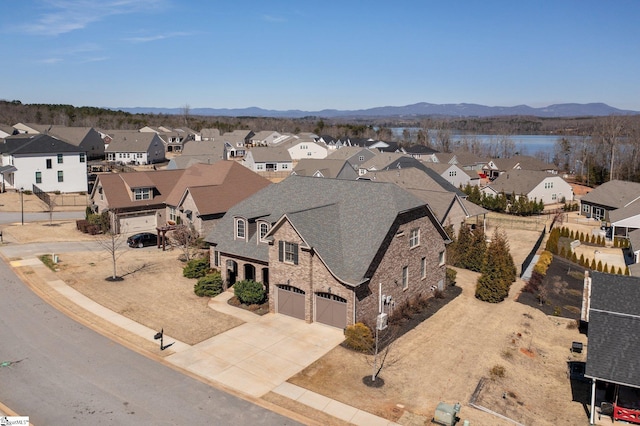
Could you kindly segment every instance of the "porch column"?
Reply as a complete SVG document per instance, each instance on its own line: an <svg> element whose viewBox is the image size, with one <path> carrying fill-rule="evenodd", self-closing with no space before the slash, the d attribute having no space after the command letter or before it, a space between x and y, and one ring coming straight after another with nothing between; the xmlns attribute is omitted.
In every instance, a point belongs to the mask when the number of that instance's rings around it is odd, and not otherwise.
<svg viewBox="0 0 640 426"><path fill-rule="evenodd" d="M594 377L592 380L591 396L591 400L590 421L590 425L595 425L595 407L596 387L596 380Z"/></svg>

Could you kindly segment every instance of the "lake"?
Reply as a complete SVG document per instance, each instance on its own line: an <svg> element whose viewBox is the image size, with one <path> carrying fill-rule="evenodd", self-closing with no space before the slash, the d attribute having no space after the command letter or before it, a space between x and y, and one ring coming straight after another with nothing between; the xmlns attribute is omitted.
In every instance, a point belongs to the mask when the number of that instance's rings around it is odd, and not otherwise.
<svg viewBox="0 0 640 426"><path fill-rule="evenodd" d="M454 144L464 138L476 139L485 144L496 143L505 137L513 142L515 146L515 151L522 155L536 156L537 153L543 153L551 159L553 156L555 146L558 139L565 137L570 140L579 137L571 136L547 135L511 135L507 136L474 134L452 131L451 139ZM410 131L412 135L418 132L421 128L391 128L393 134L400 140L402 140L403 131L406 129ZM435 136L435 131L430 131L431 137Z"/></svg>

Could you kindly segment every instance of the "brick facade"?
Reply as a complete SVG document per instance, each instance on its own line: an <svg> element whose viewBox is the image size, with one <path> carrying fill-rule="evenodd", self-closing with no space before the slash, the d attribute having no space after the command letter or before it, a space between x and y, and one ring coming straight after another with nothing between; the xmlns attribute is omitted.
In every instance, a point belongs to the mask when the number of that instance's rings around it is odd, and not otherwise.
<svg viewBox="0 0 640 426"><path fill-rule="evenodd" d="M440 253L445 251L445 241L428 215L426 208L419 208L399 216L389 231L369 269L371 280L357 288L350 287L338 281L331 273L314 251L304 247L304 242L288 221L283 221L273 234L274 241L269 250L270 298L269 303L271 312L275 312L277 304L277 284L284 284L299 288L305 292L305 320L310 323L315 320L314 294L318 292L331 293L347 300L347 325L359 322L374 323L378 310L378 287L381 282L383 294L392 296L395 306L419 295L428 295L433 293L433 289L444 284L446 269L445 265L440 263ZM279 260L278 240L299 244L297 265ZM413 229L420 229L420 243L411 249L409 239ZM407 289L402 289L402 270L404 266L408 267L409 284ZM425 258L426 271L423 278L421 274L422 258Z"/></svg>
<svg viewBox="0 0 640 426"><path fill-rule="evenodd" d="M347 288L332 276L320 259L313 251L304 247L304 242L288 221L284 221L274 233L275 243L270 246L269 253L270 294L269 305L271 312L275 312L277 304L277 284L286 284L300 289L305 292L305 320L312 323L315 317L314 294L320 292L335 294L347 300L348 313L352 311L354 292ZM298 265L279 261L279 252L278 241L284 241L299 244L298 259Z"/></svg>
<svg viewBox="0 0 640 426"><path fill-rule="evenodd" d="M219 263L216 267L215 258L216 250L212 247L210 251L210 265L214 268L220 270L222 281L228 286L238 281L241 281L247 279L253 279L254 281L264 283L263 269L269 269L269 265L267 263L259 262L253 259L247 259L229 255L222 253L219 254ZM247 264L253 266L255 275L254 277L247 276L246 271ZM232 274L229 267L229 262L235 262L235 278Z"/></svg>
<svg viewBox="0 0 640 426"><path fill-rule="evenodd" d="M445 241L427 214L425 209L420 208L401 215L396 219L372 264L373 269L370 281L358 290L358 299L356 303L356 322L364 322L370 325L375 324L375 318L378 312L378 294L379 284L382 283L382 294L391 296L393 302L391 306L385 308L385 312L391 313L393 308L421 294L425 296L433 294L432 288L443 287L446 273L446 264L440 264L440 253L445 250ZM420 229L420 242L416 247L410 248L410 236L413 229ZM408 288L402 289L402 270L404 266L408 267ZM421 263L424 256L426 263L425 277L421 277Z"/></svg>

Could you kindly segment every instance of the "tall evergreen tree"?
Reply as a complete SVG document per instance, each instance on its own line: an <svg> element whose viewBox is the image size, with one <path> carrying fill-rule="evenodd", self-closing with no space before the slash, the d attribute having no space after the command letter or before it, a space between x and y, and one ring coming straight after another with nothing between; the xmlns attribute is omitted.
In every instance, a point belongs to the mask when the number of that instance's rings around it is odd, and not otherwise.
<svg viewBox="0 0 640 426"><path fill-rule="evenodd" d="M476 227L471 233L471 244L468 253L466 257L467 261L465 268L475 272L481 272L483 264L484 264L487 250L486 236L482 227Z"/></svg>
<svg viewBox="0 0 640 426"><path fill-rule="evenodd" d="M488 246L486 260L482 269L482 273L477 282L475 297L481 300L492 303L497 303L503 301L508 295L511 284L516 278L516 268L512 257L509 251L509 245L505 234L501 231L497 229L493 234L491 242Z"/></svg>
<svg viewBox="0 0 640 426"><path fill-rule="evenodd" d="M466 269L469 262L469 258L471 247L471 240L472 238L470 228L464 225L462 225L459 231L457 240L456 244L457 262L452 265L462 268Z"/></svg>

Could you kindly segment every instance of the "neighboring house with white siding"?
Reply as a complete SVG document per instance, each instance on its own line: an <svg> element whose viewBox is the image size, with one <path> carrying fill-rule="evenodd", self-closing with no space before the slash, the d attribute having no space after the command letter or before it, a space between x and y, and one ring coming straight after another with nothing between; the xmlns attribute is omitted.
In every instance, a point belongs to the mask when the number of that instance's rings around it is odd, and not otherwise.
<svg viewBox="0 0 640 426"><path fill-rule="evenodd" d="M456 188L465 187L469 184L470 185L475 186L479 185L480 179L476 171L466 171L454 164L440 163L424 162L425 165L436 172Z"/></svg>
<svg viewBox="0 0 640 426"><path fill-rule="evenodd" d="M516 199L522 195L527 196L529 200L541 200L545 205L565 202L574 200L573 190L570 184L565 181L562 177L542 171L524 170L511 170L503 173L490 184L481 190L485 194L492 196L502 193L508 196L515 194Z"/></svg>
<svg viewBox="0 0 640 426"><path fill-rule="evenodd" d="M312 137L306 137L292 136L277 145L278 148L283 148L287 150L292 160L297 161L303 159L322 159L326 158L329 152L328 146L321 142L316 142Z"/></svg>
<svg viewBox="0 0 640 426"><path fill-rule="evenodd" d="M265 172L289 172L293 170L293 163L288 151L288 150L278 147L255 147L248 150L242 162L243 165L253 171L258 173Z"/></svg>
<svg viewBox="0 0 640 426"><path fill-rule="evenodd" d="M288 137L287 136L275 131L259 131L251 137L250 142L250 146L271 146L278 143L284 139Z"/></svg>
<svg viewBox="0 0 640 426"><path fill-rule="evenodd" d="M105 151L107 161L113 161L125 164L153 164L165 161L165 144L157 133L153 132L121 131L110 131L109 134L111 140Z"/></svg>
<svg viewBox="0 0 640 426"><path fill-rule="evenodd" d="M6 138L0 145L1 160L0 171L2 175L2 185L5 189L9 188L31 190L34 184L47 193L58 191L63 193L86 192L88 187L86 158L86 152L76 146L51 136L43 134L21 134Z"/></svg>

